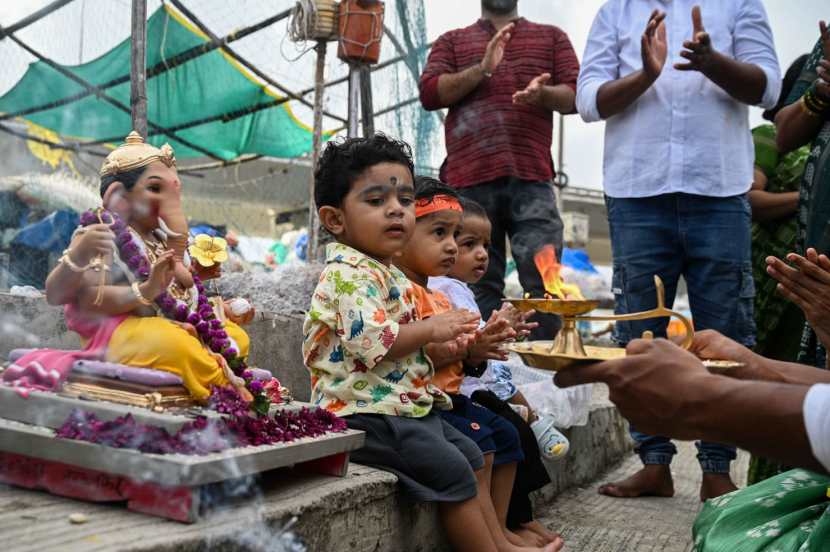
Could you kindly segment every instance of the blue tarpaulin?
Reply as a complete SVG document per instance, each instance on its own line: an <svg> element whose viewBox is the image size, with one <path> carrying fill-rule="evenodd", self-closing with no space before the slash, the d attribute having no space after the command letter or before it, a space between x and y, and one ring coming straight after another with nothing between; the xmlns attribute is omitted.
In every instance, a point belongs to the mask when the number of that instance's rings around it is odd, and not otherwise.
<svg viewBox="0 0 830 552"><path fill-rule="evenodd" d="M68 247L72 234L79 223L79 217L77 213L67 210L60 210L35 223L29 225L22 228L12 241L12 245L21 245L38 250L59 253Z"/></svg>
<svg viewBox="0 0 830 552"><path fill-rule="evenodd" d="M591 263L588 255L584 250L565 248L563 250L561 262L563 265L568 266L576 270L592 273L598 273L597 269Z"/></svg>

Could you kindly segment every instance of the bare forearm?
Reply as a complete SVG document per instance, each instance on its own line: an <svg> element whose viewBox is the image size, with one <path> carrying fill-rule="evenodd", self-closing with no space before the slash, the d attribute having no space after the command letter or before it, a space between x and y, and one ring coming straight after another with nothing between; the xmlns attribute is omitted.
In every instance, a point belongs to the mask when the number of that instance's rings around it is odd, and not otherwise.
<svg viewBox="0 0 830 552"><path fill-rule="evenodd" d="M457 73L447 74L441 75L438 80L438 95L440 103L446 108L457 103L462 100L474 90L475 90L485 77L483 69L477 64Z"/></svg>
<svg viewBox="0 0 830 552"><path fill-rule="evenodd" d="M427 320L400 325L397 338L392 346L389 350L385 358L389 360L397 360L403 358L420 349L430 342L433 333L431 323Z"/></svg>
<svg viewBox="0 0 830 552"><path fill-rule="evenodd" d="M764 222L778 219L795 214L798 208L799 192L773 193L760 190L753 190L749 192L748 197L752 210L752 216L753 220Z"/></svg>
<svg viewBox="0 0 830 552"><path fill-rule="evenodd" d="M83 282L83 278L81 274L76 273L71 270L62 263L59 263L52 271L49 275L46 281L46 294L47 302L51 305L63 305L71 302L76 299Z"/></svg>
<svg viewBox="0 0 830 552"><path fill-rule="evenodd" d="M717 442L730 443L758 455L776 459L787 464L822 472L826 471L812 454L803 416L803 402L809 386L758 382L745 382L714 376L707 383L706 398L702 404L694 405L688 418L700 438Z"/></svg>
<svg viewBox="0 0 830 552"><path fill-rule="evenodd" d="M802 107L800 100L780 110L775 119L777 146L780 152L785 153L796 149L813 141L825 122L822 118L808 115Z"/></svg>
<svg viewBox="0 0 830 552"><path fill-rule="evenodd" d="M804 385L808 386L821 383L830 383L830 371L795 363L786 362L763 358L767 368L780 376L780 382L795 385Z"/></svg>
<svg viewBox="0 0 830 552"><path fill-rule="evenodd" d="M544 86L542 93L540 106L547 110L564 114L570 114L575 112L575 101L576 95L573 89L567 85L557 85L553 86Z"/></svg>
<svg viewBox="0 0 830 552"><path fill-rule="evenodd" d="M597 107L601 117L605 119L622 112L635 102L638 98L648 90L654 81L647 76L644 71L640 70L622 78L605 83L599 88L597 96Z"/></svg>
<svg viewBox="0 0 830 552"><path fill-rule="evenodd" d="M711 61L704 69L704 75L738 101L751 105L756 105L762 101L767 83L766 75L761 68L756 65L741 62L718 52L713 52Z"/></svg>

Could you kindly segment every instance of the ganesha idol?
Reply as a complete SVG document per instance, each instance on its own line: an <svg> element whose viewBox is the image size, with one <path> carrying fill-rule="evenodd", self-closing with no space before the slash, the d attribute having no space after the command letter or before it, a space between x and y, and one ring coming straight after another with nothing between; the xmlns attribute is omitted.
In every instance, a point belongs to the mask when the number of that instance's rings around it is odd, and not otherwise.
<svg viewBox="0 0 830 552"><path fill-rule="evenodd" d="M279 383L246 366L249 339L238 323L249 320L252 311L233 301L226 305L218 298L208 298L200 274L214 278L218 273L194 262L188 252L188 224L182 208L181 188L172 148L166 144L160 148L149 145L134 131L123 144L108 155L100 171L102 208L82 214L81 225L47 283L47 297L51 303L64 304L67 326L80 335L84 349L79 351L33 350L16 359L2 374L5 385L13 385L24 395L31 389L59 390L79 381L106 388L106 375L83 367L121 367L117 376L130 381L130 370L145 376L160 375L159 381L177 380L194 401L202 403L210 397L212 389L233 386L244 400L267 407L270 392ZM201 258L206 247L198 242L190 247ZM126 387L113 385L113 397ZM138 380L137 384L152 382L152 377ZM79 368L85 377L75 375Z"/></svg>

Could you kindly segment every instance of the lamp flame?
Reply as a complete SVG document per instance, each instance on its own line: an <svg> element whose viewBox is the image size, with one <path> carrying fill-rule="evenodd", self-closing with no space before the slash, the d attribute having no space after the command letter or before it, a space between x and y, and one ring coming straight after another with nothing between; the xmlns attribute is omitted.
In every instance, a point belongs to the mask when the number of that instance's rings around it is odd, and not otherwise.
<svg viewBox="0 0 830 552"><path fill-rule="evenodd" d="M542 278L546 292L551 296L564 300L585 300L577 284L568 284L564 282L560 274L562 266L557 260L556 251L553 245L545 245L534 257L534 262Z"/></svg>

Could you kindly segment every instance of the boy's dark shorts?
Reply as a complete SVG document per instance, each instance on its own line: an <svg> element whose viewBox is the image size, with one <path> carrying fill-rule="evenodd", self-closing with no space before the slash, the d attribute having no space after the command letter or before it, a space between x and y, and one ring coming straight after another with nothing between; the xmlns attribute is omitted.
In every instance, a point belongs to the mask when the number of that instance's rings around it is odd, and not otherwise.
<svg viewBox="0 0 830 552"><path fill-rule="evenodd" d="M355 414L344 418L349 428L365 431L366 441L364 447L351 453L351 459L355 462L391 472L397 475L404 492L417 501L461 502L477 496L477 481L474 472L484 466L483 456L478 446L435 413L431 413L422 418L414 418L375 414Z"/></svg>
<svg viewBox="0 0 830 552"><path fill-rule="evenodd" d="M441 411L441 416L454 427L477 444L483 454L494 453L493 466L525 460L518 432L515 427L506 419L462 395L451 395L453 406L452 411Z"/></svg>

